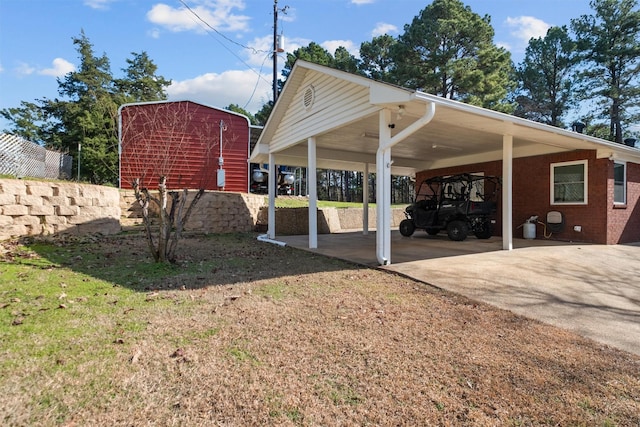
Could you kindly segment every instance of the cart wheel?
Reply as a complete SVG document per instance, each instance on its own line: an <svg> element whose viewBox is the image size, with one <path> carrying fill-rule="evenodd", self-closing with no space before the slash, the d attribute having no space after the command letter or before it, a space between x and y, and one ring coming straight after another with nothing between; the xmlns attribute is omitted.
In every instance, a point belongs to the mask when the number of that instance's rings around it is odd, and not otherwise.
<svg viewBox="0 0 640 427"><path fill-rule="evenodd" d="M411 236L414 232L415 231L415 227L412 221L408 219L404 219L406 220L402 220L399 226L399 230L402 236L408 237Z"/></svg>
<svg viewBox="0 0 640 427"><path fill-rule="evenodd" d="M447 233L449 238L454 241L462 241L466 239L468 235L468 227L465 221L456 220L450 222L447 226Z"/></svg>
<svg viewBox="0 0 640 427"><path fill-rule="evenodd" d="M489 221L483 221L481 227L476 230L474 234L479 239L488 239L492 236L493 232L491 224Z"/></svg>

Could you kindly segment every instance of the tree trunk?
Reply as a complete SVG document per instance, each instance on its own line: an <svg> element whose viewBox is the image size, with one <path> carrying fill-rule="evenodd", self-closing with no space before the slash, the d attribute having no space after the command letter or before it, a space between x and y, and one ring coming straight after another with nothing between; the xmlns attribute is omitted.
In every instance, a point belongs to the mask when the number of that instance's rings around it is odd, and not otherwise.
<svg viewBox="0 0 640 427"><path fill-rule="evenodd" d="M171 227L171 223L166 209L167 207L167 197L166 176L161 176L158 187L159 191L159 234L157 251L158 253L158 262L167 262L167 244Z"/></svg>

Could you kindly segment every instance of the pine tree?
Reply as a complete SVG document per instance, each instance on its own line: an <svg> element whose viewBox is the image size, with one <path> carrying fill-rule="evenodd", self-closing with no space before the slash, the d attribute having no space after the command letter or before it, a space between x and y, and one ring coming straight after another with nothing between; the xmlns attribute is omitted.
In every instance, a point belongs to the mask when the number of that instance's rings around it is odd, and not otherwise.
<svg viewBox="0 0 640 427"><path fill-rule="evenodd" d="M506 101L507 92L514 86L512 65L510 55L506 50L493 44L494 31L487 16L481 17L458 0L435 0L414 18L411 24L405 25L404 31L391 51L396 67L393 74L393 82L402 86L422 90L432 94L502 111L510 111L514 107Z"/></svg>
<svg viewBox="0 0 640 427"><path fill-rule="evenodd" d="M397 41L391 36L386 34L381 36L375 37L369 42L363 42L360 47L360 54L361 60L359 68L361 73L375 80L382 81L390 81L390 74L394 66L394 62L391 56L391 49Z"/></svg>
<svg viewBox="0 0 640 427"><path fill-rule="evenodd" d="M624 126L640 118L637 111L640 104L640 14L636 0L593 0L590 4L594 11L594 15L585 15L571 21L571 26L576 35L577 46L580 53L582 62L579 77L580 92L583 100L591 100L596 102L600 109L595 115L609 120L609 140L623 143Z"/></svg>
<svg viewBox="0 0 640 427"><path fill-rule="evenodd" d="M50 148L67 152L75 158L73 176L99 184L116 184L118 176L118 136L117 111L119 106L129 102L152 101L166 99L165 89L171 82L156 74L157 68L145 52L139 54L133 53L133 58L127 60L128 68L124 69L125 77L115 81L110 69L110 62L106 54L96 56L90 41L83 30L79 36L72 39L79 55L79 68L58 79L58 92L61 98L49 99L45 98L31 102L22 102L20 107L1 110L0 114L14 125L9 131Z"/></svg>
<svg viewBox="0 0 640 427"><path fill-rule="evenodd" d="M518 94L516 99L518 106L515 115L557 127L565 127L562 118L575 103L572 75L575 64L575 54L576 44L569 36L566 27L551 27L547 32L546 36L530 40L522 65L518 67L517 74L519 82Z"/></svg>

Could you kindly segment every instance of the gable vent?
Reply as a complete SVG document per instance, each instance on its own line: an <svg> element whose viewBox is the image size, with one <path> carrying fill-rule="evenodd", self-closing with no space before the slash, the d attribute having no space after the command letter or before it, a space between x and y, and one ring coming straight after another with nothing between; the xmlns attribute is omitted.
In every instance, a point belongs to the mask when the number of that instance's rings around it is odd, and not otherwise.
<svg viewBox="0 0 640 427"><path fill-rule="evenodd" d="M315 90L313 86L314 85L310 85L305 89L303 97L303 105L306 110L308 110L312 107L315 100Z"/></svg>

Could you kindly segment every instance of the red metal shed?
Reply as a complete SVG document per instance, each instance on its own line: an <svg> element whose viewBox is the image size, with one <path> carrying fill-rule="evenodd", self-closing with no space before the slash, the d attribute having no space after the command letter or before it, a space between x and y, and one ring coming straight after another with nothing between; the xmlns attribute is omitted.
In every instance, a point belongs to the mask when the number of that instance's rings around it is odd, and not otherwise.
<svg viewBox="0 0 640 427"><path fill-rule="evenodd" d="M119 108L120 176L120 188L131 188L135 179L139 179L142 186L152 189L157 188L159 177L166 176L169 189L200 189L248 192L249 176L250 123L247 117L237 113L204 105L190 101L164 101L160 102L125 104Z"/></svg>

